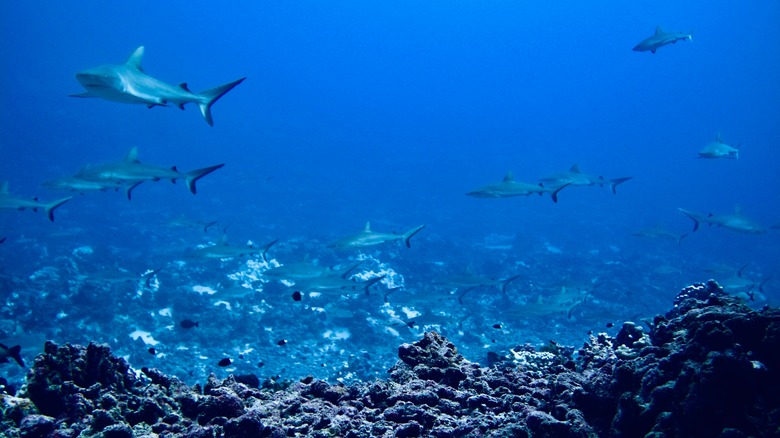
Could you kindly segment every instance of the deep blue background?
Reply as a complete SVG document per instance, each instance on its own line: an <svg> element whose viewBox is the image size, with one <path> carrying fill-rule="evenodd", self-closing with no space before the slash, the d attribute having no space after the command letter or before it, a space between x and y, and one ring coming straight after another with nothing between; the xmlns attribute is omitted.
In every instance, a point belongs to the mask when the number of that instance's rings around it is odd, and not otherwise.
<svg viewBox="0 0 780 438"><path fill-rule="evenodd" d="M148 230L180 214L227 223L231 240L316 239L327 242L359 229L370 219L379 231L400 231L425 222L429 227L414 240L438 239L457 243L463 263L471 262L468 247L490 235L517 235L515 258L533 258L549 244L575 255L597 250L606 257L654 251L656 244L630 236L633 231L661 223L675 232L689 232L693 223L676 210L679 206L699 212L730 213L736 207L765 226L780 223L780 151L780 2L770 1L620 2L415 1L375 2L340 1L226 2L0 2L0 91L4 108L0 122L0 177L17 193L46 200L61 196L40 186L43 181L75 173L84 165L118 160L136 144L142 161L186 170L218 163L227 166L199 182L199 195L146 182L129 202L113 192L77 197L57 211L54 225L32 213L3 213L0 230L11 239L34 239L45 247L47 233L79 227L81 236L60 250L64 255L81 244L108 245L152 257L166 242L144 240ZM168 83L186 82L196 92L245 76L249 78L212 107L216 126L210 128L191 104L185 111L67 97L83 91L74 76L77 71L101 64L120 63L139 45L145 45L144 71ZM685 281L705 280L702 270L719 263L739 267L748 262L758 277L780 276L778 232L754 237L705 228L669 250L677 260L696 260L697 271L684 273ZM605 188L566 188L556 205L546 198L486 200L463 196L468 190L501 179L508 170L528 183L578 163L584 172L611 177L634 176L613 195ZM668 30L693 31L693 40L661 48L656 54L631 52L633 45L652 34L657 24ZM742 144L739 161L700 160L695 157L719 132L729 144ZM43 263L57 251L0 252L4 269L23 276L25 263ZM203 242L197 236L181 248Z"/></svg>

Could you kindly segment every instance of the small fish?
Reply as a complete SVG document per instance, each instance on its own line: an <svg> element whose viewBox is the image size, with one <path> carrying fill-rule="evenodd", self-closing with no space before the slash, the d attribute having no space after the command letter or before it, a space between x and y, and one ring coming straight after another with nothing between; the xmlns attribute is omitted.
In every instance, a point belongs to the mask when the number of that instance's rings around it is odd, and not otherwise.
<svg viewBox="0 0 780 438"><path fill-rule="evenodd" d="M218 362L218 366L223 367L229 366L232 362L232 360L228 358L223 358Z"/></svg>
<svg viewBox="0 0 780 438"><path fill-rule="evenodd" d="M606 328L613 328L614 326L615 325L611 322L610 322L606 324Z"/></svg>
<svg viewBox="0 0 780 438"><path fill-rule="evenodd" d="M259 367L263 367L265 364L265 363L261 361L262 362L259 362L257 366Z"/></svg>
<svg viewBox="0 0 780 438"><path fill-rule="evenodd" d="M302 300L302 295L300 291L295 291L292 295L292 299L297 302Z"/></svg>
<svg viewBox="0 0 780 438"><path fill-rule="evenodd" d="M20 354L21 346L17 345L10 348L0 343L0 363L10 363L9 358L14 359L21 367L25 367L22 359Z"/></svg>
<svg viewBox="0 0 780 438"><path fill-rule="evenodd" d="M502 328L501 324L494 324L493 327L495 329L500 329Z"/></svg>
<svg viewBox="0 0 780 438"><path fill-rule="evenodd" d="M287 341L284 339L277 341L277 345L282 346L286 345Z"/></svg>
<svg viewBox="0 0 780 438"><path fill-rule="evenodd" d="M150 347L148 350L148 352L152 355L156 355L156 349L154 347Z"/></svg>
<svg viewBox="0 0 780 438"><path fill-rule="evenodd" d="M186 329L190 329L194 327L199 327L199 322L195 322L191 320L187 319L181 321L179 325L183 328Z"/></svg>

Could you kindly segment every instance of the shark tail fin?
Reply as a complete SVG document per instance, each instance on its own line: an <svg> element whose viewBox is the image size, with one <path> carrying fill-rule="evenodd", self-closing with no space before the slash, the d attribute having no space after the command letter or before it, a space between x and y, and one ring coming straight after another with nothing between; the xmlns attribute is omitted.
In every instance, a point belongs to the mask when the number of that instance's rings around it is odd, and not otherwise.
<svg viewBox="0 0 780 438"><path fill-rule="evenodd" d="M510 283L516 279L520 277L520 274L513 276L503 281L500 286L502 293L506 294L507 289Z"/></svg>
<svg viewBox="0 0 780 438"><path fill-rule="evenodd" d="M694 232L698 230L700 223L700 219L702 218L698 215L694 213L681 208L678 208L679 212L680 211L694 221L694 226L692 232Z"/></svg>
<svg viewBox="0 0 780 438"><path fill-rule="evenodd" d="M262 248L261 256L264 262L267 262L266 254L271 247L279 241L279 239L275 239L267 244L263 247Z"/></svg>
<svg viewBox="0 0 780 438"><path fill-rule="evenodd" d="M403 234L403 238L404 244L409 248L411 247L410 242L410 238L427 226L425 224L420 226L419 226L412 229Z"/></svg>
<svg viewBox="0 0 780 438"><path fill-rule="evenodd" d="M559 192L564 188L570 185L572 183L567 183L563 185L554 190L551 194L552 199L554 203L557 203L558 201L558 192Z"/></svg>
<svg viewBox="0 0 780 438"><path fill-rule="evenodd" d="M199 179L224 166L224 164L220 164L212 166L195 170L185 173L185 179L187 186L191 192L191 193L196 194L197 190L196 187L196 183Z"/></svg>
<svg viewBox="0 0 780 438"><path fill-rule="evenodd" d="M139 181L131 185L126 186L126 195L128 200L131 200L132 194L132 190L139 186L143 181Z"/></svg>
<svg viewBox="0 0 780 438"><path fill-rule="evenodd" d="M383 275L382 276L376 277L366 281L364 284L364 289L366 296L370 295L369 290L370 287L384 279L387 276Z"/></svg>
<svg viewBox="0 0 780 438"><path fill-rule="evenodd" d="M614 195L615 193L616 195L616 186L631 179L633 178L631 177L620 177L622 178L617 178L609 180L609 186Z"/></svg>
<svg viewBox="0 0 780 438"><path fill-rule="evenodd" d="M680 235L677 241L679 247L680 244L681 245L682 240L690 234L688 233L684 233Z"/></svg>
<svg viewBox="0 0 780 438"><path fill-rule="evenodd" d="M14 347L9 348L1 344L0 343L0 347L5 348L7 351L8 357L13 358L20 366L24 368L25 366L21 357L20 353L21 349L21 345L12 346Z"/></svg>
<svg viewBox="0 0 780 438"><path fill-rule="evenodd" d="M53 211L57 208L71 199L72 199L72 196L60 199L44 205L45 212L50 221L54 221Z"/></svg>
<svg viewBox="0 0 780 438"><path fill-rule="evenodd" d="M398 287L391 288L385 293L383 298L385 303L388 303L388 296L394 292L403 289L403 286L396 286Z"/></svg>
<svg viewBox="0 0 780 438"><path fill-rule="evenodd" d="M198 104L201 112L208 125L213 126L213 121L211 113L211 106L226 93L245 80L245 77L232 82L207 90L200 93L202 99Z"/></svg>

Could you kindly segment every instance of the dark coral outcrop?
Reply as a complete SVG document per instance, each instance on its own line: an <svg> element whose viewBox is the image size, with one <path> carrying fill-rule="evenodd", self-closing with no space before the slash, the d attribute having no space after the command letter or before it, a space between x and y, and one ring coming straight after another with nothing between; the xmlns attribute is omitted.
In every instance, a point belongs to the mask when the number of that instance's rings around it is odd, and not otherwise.
<svg viewBox="0 0 780 438"><path fill-rule="evenodd" d="M239 376L220 380L212 375L204 385L189 386L152 368L134 372L123 359L112 356L107 346L46 345L45 352L37 358L19 397L4 396L0 435L12 437L42 436L279 437L291 436L398 437L510 436L514 437L669 436L748 436L767 437L780 435L780 402L778 374L780 343L780 312L776 309L753 310L723 293L717 283L697 284L682 290L669 314L657 317L646 329L628 321L614 338L603 334L592 336L572 361L571 350L554 344L539 351L526 346L513 349L487 369L464 359L449 340L432 331L417 342L399 347L399 359L387 379L350 385L333 384L310 377L288 385Z"/></svg>

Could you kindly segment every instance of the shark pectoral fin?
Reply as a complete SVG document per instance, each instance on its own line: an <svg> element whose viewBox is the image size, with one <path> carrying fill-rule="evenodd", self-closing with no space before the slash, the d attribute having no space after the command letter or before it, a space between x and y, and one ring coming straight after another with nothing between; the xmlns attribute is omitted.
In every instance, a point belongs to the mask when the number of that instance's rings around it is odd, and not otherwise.
<svg viewBox="0 0 780 438"><path fill-rule="evenodd" d="M213 121L211 113L211 106L226 93L245 80L245 77L232 82L207 90L199 94L202 100L198 102L199 107L202 114L207 123L211 126L213 126Z"/></svg>
<svg viewBox="0 0 780 438"><path fill-rule="evenodd" d="M86 98L93 98L100 97L88 91L85 92L77 94L73 94L69 95L69 97Z"/></svg>

